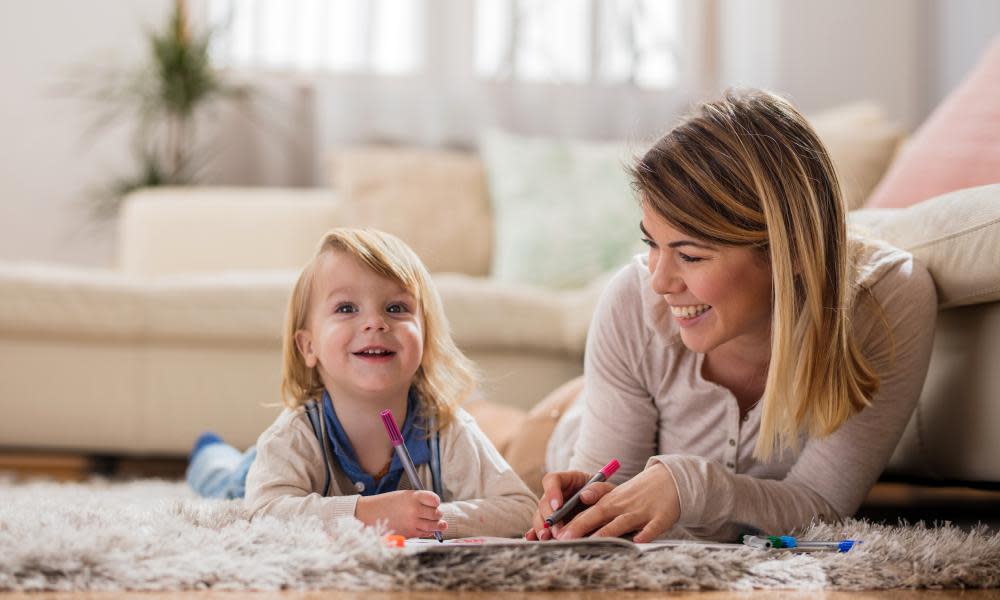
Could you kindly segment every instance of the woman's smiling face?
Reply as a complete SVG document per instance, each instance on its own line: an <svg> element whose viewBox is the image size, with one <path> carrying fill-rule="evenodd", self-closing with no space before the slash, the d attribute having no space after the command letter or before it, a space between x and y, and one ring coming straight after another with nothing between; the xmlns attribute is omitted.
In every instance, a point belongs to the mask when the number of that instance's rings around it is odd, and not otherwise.
<svg viewBox="0 0 1000 600"><path fill-rule="evenodd" d="M724 346L733 350L769 349L772 307L772 283L770 266L759 250L744 246L723 246L692 237L674 228L662 217L643 203L643 217L640 225L648 251L648 265L652 290L665 299L680 330L682 341L690 350L705 354Z"/></svg>

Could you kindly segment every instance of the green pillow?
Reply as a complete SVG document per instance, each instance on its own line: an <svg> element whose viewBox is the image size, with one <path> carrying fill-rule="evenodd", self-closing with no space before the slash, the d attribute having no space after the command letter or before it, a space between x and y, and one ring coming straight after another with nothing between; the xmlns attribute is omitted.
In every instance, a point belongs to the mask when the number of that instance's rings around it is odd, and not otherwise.
<svg viewBox="0 0 1000 600"><path fill-rule="evenodd" d="M641 250L639 227L641 213L625 169L631 158L624 143L600 143L519 136L495 131L486 134L481 141L480 149L487 173L495 224L495 242L491 274L498 280L557 288L580 287L603 273L621 266L633 255Z"/></svg>

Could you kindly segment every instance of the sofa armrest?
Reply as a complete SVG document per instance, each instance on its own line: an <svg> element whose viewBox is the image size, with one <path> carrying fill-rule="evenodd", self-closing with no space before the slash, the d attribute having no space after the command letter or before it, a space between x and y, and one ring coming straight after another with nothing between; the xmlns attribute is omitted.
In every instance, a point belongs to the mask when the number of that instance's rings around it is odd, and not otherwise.
<svg viewBox="0 0 1000 600"><path fill-rule="evenodd" d="M119 267L123 273L145 276L231 270L298 269L311 257L320 238L328 229L343 223L341 205L332 189L207 187L165 187L144 189L132 193L125 200L119 222Z"/></svg>

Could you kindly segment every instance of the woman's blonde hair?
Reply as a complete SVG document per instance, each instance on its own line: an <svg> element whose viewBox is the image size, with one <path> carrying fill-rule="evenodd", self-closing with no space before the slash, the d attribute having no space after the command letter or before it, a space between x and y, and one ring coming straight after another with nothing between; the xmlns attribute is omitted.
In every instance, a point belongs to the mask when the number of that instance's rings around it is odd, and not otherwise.
<svg viewBox="0 0 1000 600"><path fill-rule="evenodd" d="M294 409L308 400L322 398L324 385L316 368L308 368L296 345L295 334L306 326L315 271L320 258L328 252L342 252L352 257L376 274L393 280L415 297L423 319L423 357L411 383L420 400L420 413L424 416L435 416L438 430L445 427L453 420L456 408L475 390L477 382L476 371L472 363L457 347L452 338L440 298L427 270L417 255L403 242L395 236L372 229L336 228L325 234L314 256L304 268L296 283L288 303L283 340L283 375L281 387L283 402Z"/></svg>
<svg viewBox="0 0 1000 600"><path fill-rule="evenodd" d="M771 345L756 457L770 459L775 449L799 448L800 434L827 435L872 401L880 380L860 351L851 331L851 266L848 254L845 211L835 170L823 145L805 119L788 101L771 93L753 90L744 92L728 91L722 99L704 104L661 139L632 168L633 183L642 202L681 232L722 245L754 247L770 265L772 277Z"/></svg>

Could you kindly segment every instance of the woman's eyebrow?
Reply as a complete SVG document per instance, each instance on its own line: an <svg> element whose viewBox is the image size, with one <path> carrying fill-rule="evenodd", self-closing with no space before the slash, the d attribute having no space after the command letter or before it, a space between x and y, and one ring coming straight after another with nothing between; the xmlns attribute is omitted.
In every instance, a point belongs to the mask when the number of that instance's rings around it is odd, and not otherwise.
<svg viewBox="0 0 1000 600"><path fill-rule="evenodd" d="M706 244L691 240L679 240L668 243L666 247L672 248L676 248L684 246L692 246L707 250L715 250L715 247ZM639 227L641 231L647 238L652 239L652 237L645 228L641 221Z"/></svg>

